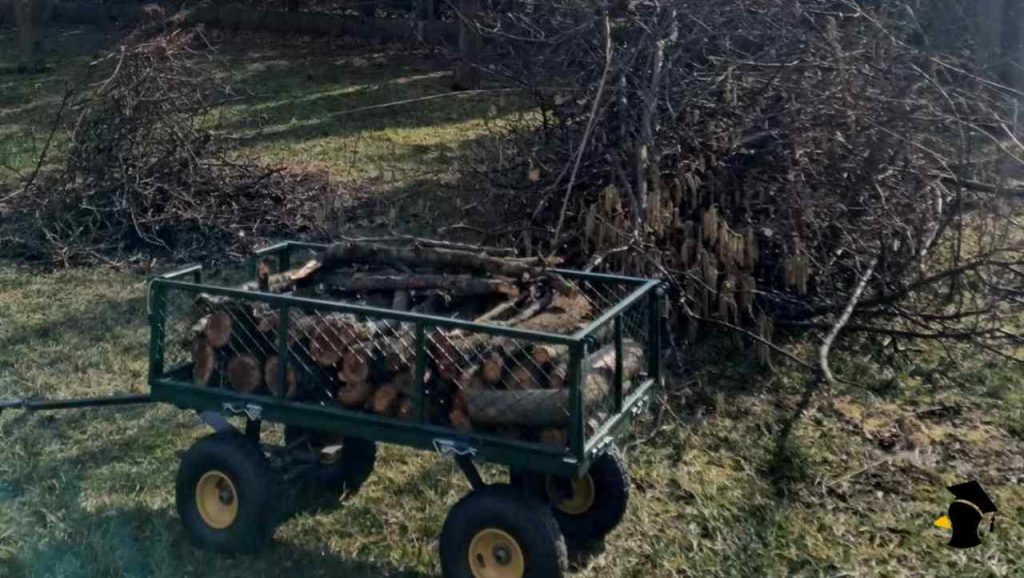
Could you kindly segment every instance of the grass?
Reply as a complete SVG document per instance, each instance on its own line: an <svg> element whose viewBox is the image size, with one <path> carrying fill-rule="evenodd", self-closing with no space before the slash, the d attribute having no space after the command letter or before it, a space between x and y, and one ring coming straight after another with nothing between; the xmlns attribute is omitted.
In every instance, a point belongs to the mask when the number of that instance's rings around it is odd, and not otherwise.
<svg viewBox="0 0 1024 578"><path fill-rule="evenodd" d="M772 375L761 373L749 354L726 343L708 343L691 360L692 379L675 378L660 413L639 426L625 448L633 477L633 498L625 523L576 572L581 577L760 576L1020 576L1024 531L1018 522L1024 514L1024 395L1021 372L955 352L927 349L899 354L895 373L878 369L882 353L844 342L835 370L863 385L836 387L817 399L785 445L776 443L781 425L793 411L803 381L784 368ZM223 557L196 550L186 543L174 510L173 482L179 456L206 431L194 415L159 406L46 414L4 413L0 418L0 577L256 577L261 576L436 577L436 538L447 510L468 489L451 462L396 447L384 447L376 471L362 492L328 515L296 517L281 526L269 551L257 557ZM388 195L418 182L446 186L446 167L493 113L490 100L442 99L423 107L383 109L346 117L335 112L445 91L436 54L319 48L297 40L248 51L225 43L219 48L242 84L244 99L224 107L224 119L240 151L276 162L307 164ZM0 398L25 395L64 397L143 391L146 372L145 279L142 274L102 268L44 272L0 261ZM11 135L43 135L66 78L77 78L110 38L85 30L60 30L55 50L61 57L53 71L31 76L0 75L0 144L4 162L20 171L32 169L38 139L12 140ZM947 484L977 477L995 496L1001 510L998 530L978 549L956 552L945 547L946 535L931 524L948 506ZM10 32L0 30L0 55L10 55Z"/></svg>

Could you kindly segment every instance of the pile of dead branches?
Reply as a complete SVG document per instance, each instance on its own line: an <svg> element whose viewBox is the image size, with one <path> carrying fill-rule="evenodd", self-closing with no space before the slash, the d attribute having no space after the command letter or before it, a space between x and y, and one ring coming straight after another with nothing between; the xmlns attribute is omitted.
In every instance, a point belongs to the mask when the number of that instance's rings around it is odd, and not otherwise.
<svg viewBox="0 0 1024 578"><path fill-rule="evenodd" d="M6 223L3 237L9 253L65 264L83 259L139 254L161 254L187 258L247 246L249 238L291 232L315 232L317 206L330 188L329 183L237 158L218 131L218 106L234 95L222 81L203 36L196 30L173 29L153 34L166 23L162 20L131 36L119 49L94 65L105 72L105 78L80 91L68 93L54 124L51 140L59 141L66 130L66 148L61 159L47 146L35 172L24 180L20 190L12 194L12 215Z"/></svg>
<svg viewBox="0 0 1024 578"><path fill-rule="evenodd" d="M550 231L544 250L568 255L575 262L667 278L674 282L677 319L692 335L709 326L741 328L762 344L778 326L798 327L828 332L838 324L875 335L969 340L988 350L1008 351L1023 341L1014 323L1024 309L1024 238L1020 218L1024 186L1009 179L1024 166L1024 151L1012 122L1010 102L1022 95L986 73L971 37L971 3L954 2L965 15L954 19L916 3L845 0L700 2L679 0L614 3L605 9L581 0L562 0L541 6L524 2L502 10L497 5L476 23L488 39L488 69L527 88L541 114L495 128L489 157L500 164L487 170L495 189L517 191L534 211L534 224Z"/></svg>

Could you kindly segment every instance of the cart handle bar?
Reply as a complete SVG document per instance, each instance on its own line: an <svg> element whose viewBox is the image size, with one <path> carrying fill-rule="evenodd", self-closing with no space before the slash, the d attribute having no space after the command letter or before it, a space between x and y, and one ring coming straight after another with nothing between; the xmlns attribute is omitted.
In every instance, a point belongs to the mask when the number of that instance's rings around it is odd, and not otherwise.
<svg viewBox="0 0 1024 578"><path fill-rule="evenodd" d="M101 407L139 405L153 403L154 401L149 394L130 394L106 397L90 398L79 398L58 400L38 399L22 399L0 400L0 414L6 409L20 409L28 411L42 411Z"/></svg>

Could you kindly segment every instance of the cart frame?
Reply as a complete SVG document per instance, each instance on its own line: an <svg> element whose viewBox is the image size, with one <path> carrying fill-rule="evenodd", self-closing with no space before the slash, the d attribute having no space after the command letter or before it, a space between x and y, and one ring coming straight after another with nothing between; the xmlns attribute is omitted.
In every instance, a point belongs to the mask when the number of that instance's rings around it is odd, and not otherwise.
<svg viewBox="0 0 1024 578"><path fill-rule="evenodd" d="M566 477L576 477L586 473L592 460L604 453L650 403L654 387L661 383L661 316L664 289L661 281L557 269L568 280L618 283L632 287L632 293L571 336L541 332L327 300L254 292L202 283L203 267L194 265L154 278L150 284L147 307L151 333L149 353L149 380L151 399L187 409L245 415L252 423L267 420L389 443L504 464L511 467ZM191 381L186 367L165 368L165 312L167 292L174 290L250 300L281 309L305 308L415 324L416 351L415 421L403 421L333 406L320 406L261 395L244 394L224 389L198 388ZM432 328L461 329L536 342L561 345L569 347L569 396L571 412L568 449L563 450L533 443L503 439L493 435L473 433L461 434L449 428L426 423L422 409L426 365L425 338ZM585 412L581 389L586 355L596 342L595 333L612 323L617 360L623 359L623 311L644 299L648 300L647 335L647 370L629 394L623 392L621 360L617 368L613 394L615 412L588 437L585 433ZM324 250L328 245L304 242L288 241L258 250L249 267L254 277L258 260L276 258L279 271L289 270L295 250ZM287 353L279 367L282 377L288 365Z"/></svg>

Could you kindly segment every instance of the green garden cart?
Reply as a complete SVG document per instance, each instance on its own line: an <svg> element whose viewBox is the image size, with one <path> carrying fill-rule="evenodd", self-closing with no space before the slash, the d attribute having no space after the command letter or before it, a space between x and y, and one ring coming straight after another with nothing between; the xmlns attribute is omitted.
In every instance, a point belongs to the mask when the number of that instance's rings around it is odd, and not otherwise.
<svg viewBox="0 0 1024 578"><path fill-rule="evenodd" d="M182 458L176 480L176 508L189 538L200 547L223 552L257 552L268 544L277 526L295 511L316 511L358 491L373 472L378 442L434 451L455 461L473 489L451 509L439 536L441 565L445 578L559 578L566 573L568 552L601 540L623 520L629 495L629 475L616 444L648 406L661 379L661 324L664 289L661 281L556 269L594 311L585 324L570 331L542 331L346 301L256 290L254 284L224 285L205 282L201 266L192 266L151 280L147 305L150 328L148 395L76 400L16 400L0 403L0 409L45 410L161 402L194 411L215 431L192 446ZM499 343L507 351L544 351L561 359L561 387L516 392L513 383L479 395L467 411L493 417L519 416L518 436L501 427L461 427L437 401L445 389L440 366L473 367ZM377 365L404 358L410 371L402 411L381 414L339 404L339 383L317 368L316 333L341 317L372 329L373 338L359 342L359 354L368 360L370 381ZM195 333L197 304L230 314L234 337L220 345L216 358L200 369L190 336ZM278 274L328 246L303 242L285 242L258 251L251 267L253 276L269 262ZM234 368L224 360L243 357L267 360L262 386L241 390L228 386ZM553 364L534 363L529 356L511 356L526 374L552 378ZM487 484L476 465L484 462L508 468L507 482ZM260 438L265 423L284 424L283 443L271 444Z"/></svg>

